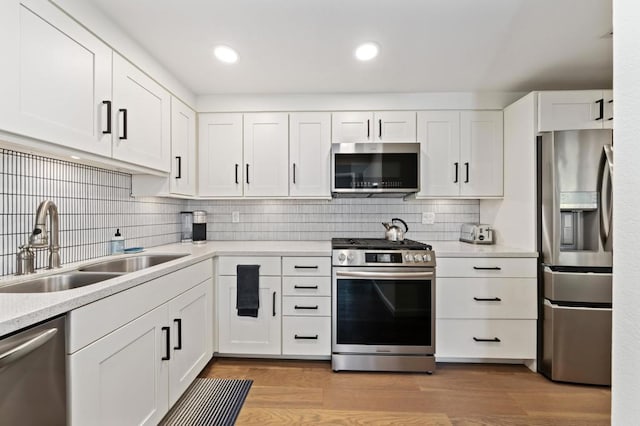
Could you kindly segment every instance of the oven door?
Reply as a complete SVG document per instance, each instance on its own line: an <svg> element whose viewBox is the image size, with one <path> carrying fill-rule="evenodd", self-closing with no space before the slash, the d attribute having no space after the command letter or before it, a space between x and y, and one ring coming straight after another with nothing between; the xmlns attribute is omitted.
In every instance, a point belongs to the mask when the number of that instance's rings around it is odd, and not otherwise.
<svg viewBox="0 0 640 426"><path fill-rule="evenodd" d="M332 328L332 352L337 353L384 354L435 354L435 269L427 268L359 267L333 267Z"/></svg>

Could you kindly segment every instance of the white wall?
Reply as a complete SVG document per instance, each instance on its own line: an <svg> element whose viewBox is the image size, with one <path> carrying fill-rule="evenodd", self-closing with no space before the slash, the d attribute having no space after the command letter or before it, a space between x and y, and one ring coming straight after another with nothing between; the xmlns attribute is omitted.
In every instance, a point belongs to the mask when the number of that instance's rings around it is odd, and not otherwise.
<svg viewBox="0 0 640 426"><path fill-rule="evenodd" d="M627 425L638 424L640 417L640 330L640 263L638 259L638 236L640 232L640 149L640 25L640 2L636 0L613 0L614 56L614 97L615 101L614 160L614 233L613 320L612 399L612 425Z"/></svg>
<svg viewBox="0 0 640 426"><path fill-rule="evenodd" d="M531 93L504 109L504 200L480 200L480 221L484 223L493 224L496 233L497 243L513 247L536 251L536 181L535 151L537 106L535 93Z"/></svg>

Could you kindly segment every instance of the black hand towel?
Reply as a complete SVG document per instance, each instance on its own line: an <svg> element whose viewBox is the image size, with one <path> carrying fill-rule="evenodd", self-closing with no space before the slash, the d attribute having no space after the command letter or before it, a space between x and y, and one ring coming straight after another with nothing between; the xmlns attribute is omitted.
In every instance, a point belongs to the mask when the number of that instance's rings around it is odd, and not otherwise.
<svg viewBox="0 0 640 426"><path fill-rule="evenodd" d="M259 301L259 271L260 265L237 265L237 296L236 307L238 316L258 317Z"/></svg>

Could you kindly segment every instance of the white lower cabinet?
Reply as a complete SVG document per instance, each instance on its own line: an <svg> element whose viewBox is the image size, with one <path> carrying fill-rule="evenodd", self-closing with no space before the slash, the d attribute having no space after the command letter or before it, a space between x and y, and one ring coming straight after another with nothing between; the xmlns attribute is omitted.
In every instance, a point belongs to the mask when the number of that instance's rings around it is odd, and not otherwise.
<svg viewBox="0 0 640 426"><path fill-rule="evenodd" d="M439 360L453 361L457 359L463 361L470 359L495 361L501 359L525 360L529 363L536 358L537 285L535 258L522 258L487 257L483 258L438 258L438 275L436 293L436 355Z"/></svg>
<svg viewBox="0 0 640 426"><path fill-rule="evenodd" d="M68 365L69 403L70 425L101 424L157 424L206 365L213 353L213 290L211 261L205 261L148 282L75 310L69 314Z"/></svg>
<svg viewBox="0 0 640 426"><path fill-rule="evenodd" d="M301 317L289 316L285 316L282 324L283 332L282 352L286 355L300 355L307 356L330 355L331 335L331 316L325 316L321 317L315 316Z"/></svg>

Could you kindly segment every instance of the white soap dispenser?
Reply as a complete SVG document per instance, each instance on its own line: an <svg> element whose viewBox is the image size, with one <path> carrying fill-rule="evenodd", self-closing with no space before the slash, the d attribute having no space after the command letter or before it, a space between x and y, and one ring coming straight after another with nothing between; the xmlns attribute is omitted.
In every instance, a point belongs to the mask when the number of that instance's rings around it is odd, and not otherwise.
<svg viewBox="0 0 640 426"><path fill-rule="evenodd" d="M111 254L123 254L124 252L124 247L125 243L124 238L120 233L119 229L118 228L114 236L112 237L111 242Z"/></svg>

